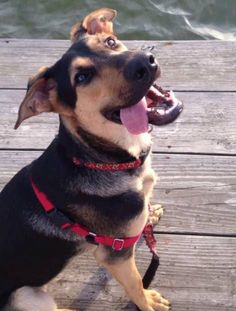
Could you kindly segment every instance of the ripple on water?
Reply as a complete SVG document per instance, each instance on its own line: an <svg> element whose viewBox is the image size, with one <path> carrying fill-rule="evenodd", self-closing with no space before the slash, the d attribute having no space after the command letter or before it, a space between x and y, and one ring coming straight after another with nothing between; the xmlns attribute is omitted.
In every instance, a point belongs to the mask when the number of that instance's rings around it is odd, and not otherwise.
<svg viewBox="0 0 236 311"><path fill-rule="evenodd" d="M25 1L13 0L0 0L0 37L31 38L67 39L70 28L72 24L89 12L100 7L111 7L119 11L119 16L116 22L116 28L119 34L122 39L165 40L184 40L205 39L236 40L236 21L235 23L236 9L235 0L221 1L217 0L140 0L133 1L121 0L117 1L113 0L105 0L101 1L91 0L43 0L39 1L29 0Z"/></svg>

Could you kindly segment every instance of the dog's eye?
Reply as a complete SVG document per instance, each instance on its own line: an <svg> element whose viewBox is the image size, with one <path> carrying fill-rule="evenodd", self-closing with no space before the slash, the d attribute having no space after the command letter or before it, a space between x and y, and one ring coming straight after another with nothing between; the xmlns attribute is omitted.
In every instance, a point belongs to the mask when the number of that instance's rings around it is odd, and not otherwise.
<svg viewBox="0 0 236 311"><path fill-rule="evenodd" d="M75 76L75 83L78 85L84 85L90 83L94 75L94 70L90 69L82 69L84 70L79 70Z"/></svg>
<svg viewBox="0 0 236 311"><path fill-rule="evenodd" d="M106 45L111 48L113 49L116 48L117 44L114 38L110 37L109 36L106 40Z"/></svg>

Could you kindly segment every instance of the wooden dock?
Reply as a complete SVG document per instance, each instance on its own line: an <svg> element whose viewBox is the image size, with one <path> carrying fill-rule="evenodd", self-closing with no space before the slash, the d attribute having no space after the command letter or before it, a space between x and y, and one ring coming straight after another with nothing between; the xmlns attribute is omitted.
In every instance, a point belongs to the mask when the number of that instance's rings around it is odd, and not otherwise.
<svg viewBox="0 0 236 311"><path fill-rule="evenodd" d="M132 48L151 50L157 57L162 67L162 77L159 83L162 87L174 89L177 95L186 105L181 117L173 124L162 128L156 128L153 133L154 143L153 164L160 178L154 193L153 202L164 204L165 213L156 229L161 265L152 286L173 302L173 311L236 311L236 51L236 42L207 41L148 42L134 41L126 43ZM54 137L58 126L57 117L50 113L26 121L16 132L13 129L19 104L24 96L28 78L42 65L51 65L69 46L69 41L43 40L8 40L0 39L0 189L23 166L38 156ZM83 311L135 310L134 306L128 301L121 289L105 270L97 266L91 255L88 254L73 260L66 270L50 284L49 289L56 299L60 307ZM144 273L151 256L142 240L137 248L137 261L140 271Z"/></svg>

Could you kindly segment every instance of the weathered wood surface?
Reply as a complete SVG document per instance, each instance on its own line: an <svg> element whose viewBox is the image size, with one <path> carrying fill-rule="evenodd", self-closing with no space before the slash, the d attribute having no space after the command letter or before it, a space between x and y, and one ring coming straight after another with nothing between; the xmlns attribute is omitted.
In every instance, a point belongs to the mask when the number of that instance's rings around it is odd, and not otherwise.
<svg viewBox="0 0 236 311"><path fill-rule="evenodd" d="M150 49L158 58L162 68L161 85L178 91L176 95L184 101L185 109L181 116L175 123L165 127L157 128L153 131L154 143L153 167L160 177L154 191L153 201L164 205L165 213L156 230L158 234L158 245L161 258L161 266L153 285L173 302L173 311L236 311L236 119L236 42L204 41L153 42L133 41L127 43L131 48ZM45 40L11 40L0 39L0 189L22 167L37 157L53 138L58 128L57 115L47 114L27 120L16 132L13 129L19 104L23 97L28 78L42 65L51 65L70 45L69 41ZM134 306L130 304L120 288L103 269L98 267L90 253L73 260L66 270L49 285L49 289L55 296L60 306L82 311L123 310L135 310ZM142 241L138 246L137 259L139 267L143 274L150 259L150 254Z"/></svg>
<svg viewBox="0 0 236 311"><path fill-rule="evenodd" d="M236 91L236 42L208 41L178 41L168 42L146 41L128 41L126 45L134 49L150 49L157 57L160 63L162 70L162 76L159 83L163 86L169 87L175 90L185 90L190 91L194 90L217 91ZM70 45L70 41L54 40L26 40L0 39L0 88L25 88L29 76L33 74L43 65L52 65L66 50Z"/></svg>
<svg viewBox="0 0 236 311"><path fill-rule="evenodd" d="M209 92L179 92L175 94L185 103L184 111L176 122L167 126L154 128L153 135L153 139L154 143L153 150L159 152L178 152L201 153L236 154L236 124L235 120L236 116L236 93L230 92L223 92L219 93ZM24 96L25 91L21 90L0 90L0 148L45 148L50 142L55 135L58 127L58 118L54 113L46 114L32 118L24 122L16 132L13 128L17 115L19 105Z"/></svg>
<svg viewBox="0 0 236 311"><path fill-rule="evenodd" d="M158 245L161 258L161 264L152 286L173 302L172 311L190 311L235 311L236 307L236 239L217 237L218 238L205 237L169 235L158 235ZM92 254L88 254L75 259L62 274L57 277L50 286L49 289L52 293L61 307L70 307L77 310L84 311L123 310L136 311L134 305L130 304L123 291L117 283L102 268L97 266ZM150 255L143 241L138 247L137 252L137 261L139 269L143 275L150 259Z"/></svg>

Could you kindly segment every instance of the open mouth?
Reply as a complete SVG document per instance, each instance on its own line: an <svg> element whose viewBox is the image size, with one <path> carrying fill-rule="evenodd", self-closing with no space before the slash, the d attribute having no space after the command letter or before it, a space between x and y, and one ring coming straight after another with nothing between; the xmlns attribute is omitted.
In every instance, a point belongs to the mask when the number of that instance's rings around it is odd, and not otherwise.
<svg viewBox="0 0 236 311"><path fill-rule="evenodd" d="M182 102L177 99L173 91L168 91L164 90L160 87L158 85L154 84L148 91L144 97L137 103L129 107L123 108L118 108L115 110L109 112L106 116L110 121L120 124L124 125L131 134L137 135L148 131L148 124L152 124L158 126L167 124L173 122L179 115L183 111L183 106Z"/></svg>

